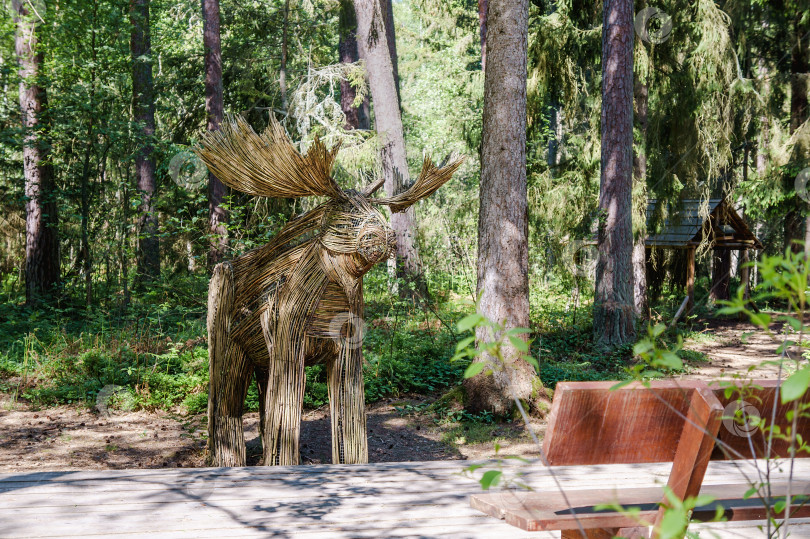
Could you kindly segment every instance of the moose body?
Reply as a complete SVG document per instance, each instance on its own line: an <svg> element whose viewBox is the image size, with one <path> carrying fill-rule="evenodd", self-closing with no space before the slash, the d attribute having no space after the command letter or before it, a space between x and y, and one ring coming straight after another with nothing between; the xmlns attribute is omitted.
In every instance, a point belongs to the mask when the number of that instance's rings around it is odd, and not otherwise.
<svg viewBox="0 0 810 539"><path fill-rule="evenodd" d="M232 188L259 196L330 196L328 201L290 222L267 244L215 268L208 291L208 334L210 381L208 413L209 464L220 466L245 466L245 450L242 420L245 396L253 375L258 382L260 406L260 431L263 447L263 462L267 465L287 465L299 463L298 443L305 382L305 365L322 363L326 365L331 413L332 463L363 463L368 461L362 358L363 275L376 264L394 254L395 234L376 205L386 205L399 212L433 192L449 179L461 161L439 168L426 159L420 178L409 190L398 196L379 199L371 198L381 181L362 191L340 190L330 175L337 148L328 151L317 141L305 157L297 153L278 124L273 122L264 135L257 135L242 119L215 133L208 134L198 152L211 171Z"/></svg>

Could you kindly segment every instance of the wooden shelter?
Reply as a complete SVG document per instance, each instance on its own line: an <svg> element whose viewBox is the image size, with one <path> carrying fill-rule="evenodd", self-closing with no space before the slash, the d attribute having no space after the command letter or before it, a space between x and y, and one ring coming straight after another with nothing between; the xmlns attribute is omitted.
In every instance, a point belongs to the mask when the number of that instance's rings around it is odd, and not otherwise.
<svg viewBox="0 0 810 539"><path fill-rule="evenodd" d="M647 229L652 232L645 240L645 248L684 249L687 253L687 275L686 279L687 295L686 311L690 312L694 305L695 253L698 246L706 241L715 252L720 251L715 260L715 279L725 279L726 287L730 277L730 251L739 249L743 261L749 249L762 249L763 245L752 232L737 211L723 198L708 199L708 215L706 216L705 202L698 199L685 199L676 205L669 207L663 222L657 229L653 225L658 209L658 200L652 199L648 202L647 213ZM744 268L743 280L747 281L748 268Z"/></svg>

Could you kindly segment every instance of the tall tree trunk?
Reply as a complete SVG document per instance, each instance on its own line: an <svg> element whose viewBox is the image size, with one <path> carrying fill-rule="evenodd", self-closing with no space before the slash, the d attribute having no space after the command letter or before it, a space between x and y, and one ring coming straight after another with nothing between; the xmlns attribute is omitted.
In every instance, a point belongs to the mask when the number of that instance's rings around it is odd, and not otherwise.
<svg viewBox="0 0 810 539"><path fill-rule="evenodd" d="M131 41L131 50L133 61L132 81L134 118L139 135L139 149L135 158L136 186L141 195L140 217L138 222L139 232L137 255L138 281L149 281L159 276L160 266L157 212L155 206L156 189L155 164L152 156L153 150L153 138L155 131L155 116L150 33L149 0L131 0L130 9L130 21L132 26Z"/></svg>
<svg viewBox="0 0 810 539"><path fill-rule="evenodd" d="M81 180L81 238L80 257L83 263L82 268L85 281L85 305L89 308L92 303L92 260L89 233L89 229L90 209L91 205L89 184L90 176L90 160L93 148L93 118L91 115L86 135L87 144L85 152ZM91 89L91 104L93 101L92 96L93 92Z"/></svg>
<svg viewBox="0 0 810 539"><path fill-rule="evenodd" d="M285 0L283 8L282 37L279 81L281 96L281 104L282 110L287 111L287 79L288 39L289 15L289 0Z"/></svg>
<svg viewBox="0 0 810 539"><path fill-rule="evenodd" d="M81 242L80 255L83 262L83 271L85 282L85 303L88 308L92 305L93 294L92 283L92 255L90 243L90 233L89 226L91 206L90 179L91 169L90 161L94 146L94 118L96 73L97 57L95 24L97 20L98 3L94 1L93 6L93 26L91 30L90 43L92 58L92 66L90 70L90 81L89 104L91 112L89 117L87 131L85 136L86 144L81 180Z"/></svg>
<svg viewBox="0 0 810 539"><path fill-rule="evenodd" d="M482 71L486 72L486 53L487 31L487 22L488 4L489 0L478 0L479 31L481 48L481 59Z"/></svg>
<svg viewBox="0 0 810 539"><path fill-rule="evenodd" d="M207 131L218 131L223 118L223 91L219 0L201 0L203 23L203 40L205 52L204 60L205 68L205 97L207 116ZM228 245L228 235L227 231L228 213L222 206L229 190L214 174L209 172L208 193L209 217L209 231L210 237L207 264L209 272L223 259Z"/></svg>
<svg viewBox="0 0 810 539"><path fill-rule="evenodd" d="M791 54L791 106L790 129L791 135L810 118L810 107L808 103L808 93L810 89L810 16L803 10L797 9L794 20L794 29L795 41L792 45ZM797 204L801 209L795 210L798 215L802 210L806 214L804 237L800 233L801 224L797 221L795 231L791 230L792 235L791 239L803 240L806 242L810 235L810 215L807 211L807 202L795 196ZM800 141L794 149L792 157L804 167L808 166L810 157L810 149ZM795 249L810 252L810 248L796 245Z"/></svg>
<svg viewBox="0 0 810 539"><path fill-rule="evenodd" d="M594 309L594 339L599 346L609 347L630 343L635 337L632 256L633 245L632 228L633 68L633 49L634 37L632 0L605 0L603 11L601 144L601 174L599 204L600 216Z"/></svg>
<svg viewBox="0 0 810 539"><path fill-rule="evenodd" d="M12 4L14 21L16 25L15 48L20 70L19 96L22 125L24 131L23 146L26 210L25 273L26 289L26 302L30 304L38 302L58 284L60 276L58 221L52 166L48 162L48 143L44 139L47 122L40 117L47 108L47 96L45 88L40 86L39 79L43 64L43 54L38 49L38 38L36 30L38 17L24 0L13 0Z"/></svg>
<svg viewBox="0 0 810 539"><path fill-rule="evenodd" d="M386 193L389 197L400 193L409 182L409 174L405 150L404 136L393 68L387 40L384 19L384 11L379 4L380 0L355 0L355 10L358 24L357 31L359 45L366 63L370 90L374 106L376 129L382 141L381 157ZM391 222L397 241L397 266L403 276L424 287L421 277L421 266L415 240L416 225L413 205L407 211L392 214Z"/></svg>
<svg viewBox="0 0 810 539"><path fill-rule="evenodd" d="M356 33L357 23L353 3L349 0L341 0L339 15L339 59L341 63L348 64L359 61L358 45ZM345 129L369 129L368 106L368 98L364 98L364 103L357 107L353 106L356 98L356 92L347 79L342 79L340 84L341 92L341 107L346 119Z"/></svg>
<svg viewBox="0 0 810 539"><path fill-rule="evenodd" d="M633 167L634 181L638 187L646 192L647 158L648 104L648 85L636 79L634 87L635 117L639 133L639 143L634 154ZM646 251L645 247L646 227L646 196L641 211L634 214L644 221L640 223L634 245L632 258L634 283L633 282L635 314L642 319L648 319L648 311L646 273Z"/></svg>
<svg viewBox="0 0 810 539"><path fill-rule="evenodd" d="M398 67L398 55L396 45L396 39L393 10L392 0L379 0L385 24L386 41L391 61L397 96L398 105L401 107L401 98L400 81Z"/></svg>
<svg viewBox="0 0 810 539"><path fill-rule="evenodd" d="M478 235L477 292L480 296L479 311L485 316L500 323L505 321L506 328L529 327L528 238L526 156L526 97L528 10L528 0L490 0L488 12L488 55L485 74ZM464 381L467 397L467 407L472 411L488 410L498 414L508 412L512 406L512 391L520 399L535 403L542 397L542 385L532 366L520 359L519 351L510 345L504 352L507 369L490 375L480 374ZM478 339L491 339L486 331L479 330Z"/></svg>

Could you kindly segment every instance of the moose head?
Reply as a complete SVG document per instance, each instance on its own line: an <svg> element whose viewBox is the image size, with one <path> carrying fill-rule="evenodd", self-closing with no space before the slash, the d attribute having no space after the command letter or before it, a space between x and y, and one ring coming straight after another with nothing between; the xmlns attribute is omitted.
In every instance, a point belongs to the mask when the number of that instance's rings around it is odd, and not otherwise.
<svg viewBox="0 0 810 539"><path fill-rule="evenodd" d="M402 194L379 198L372 196L384 183L379 179L361 190L342 190L331 175L338 147L329 149L317 139L304 156L298 152L275 120L260 136L240 117L223 125L220 131L206 134L197 153L216 176L229 187L251 195L267 197L326 197L326 201L290 222L268 243L216 267L209 287L208 338L211 387L209 393L209 463L219 466L244 466L245 454L241 417L250 374L255 374L260 393L262 438L265 464L298 464L298 438L305 379L305 364L326 363L332 418L333 462L358 463L368 460L362 370L362 315L363 311L362 274L394 253L395 235L379 208L386 205L394 212L402 212L446 183L461 163L460 158L436 166L426 158L418 179ZM356 337L350 342L343 337L348 334Z"/></svg>
<svg viewBox="0 0 810 539"><path fill-rule="evenodd" d="M368 270L375 264L394 254L395 245L394 233L377 207L388 206L394 213L404 211L421 199L428 197L449 180L464 159L449 156L437 167L429 158L425 158L420 176L409 189L395 196L379 198L372 196L383 186L383 178L376 180L360 191L339 188L331 173L340 145L329 149L317 138L305 156L299 153L286 135L282 126L273 118L264 134L258 135L243 118L237 117L223 125L219 131L206 133L197 152L213 174L229 187L247 194L264 197L293 198L312 196L328 197L328 201L315 210L323 214L319 235L324 246L331 252L352 256L359 267Z"/></svg>

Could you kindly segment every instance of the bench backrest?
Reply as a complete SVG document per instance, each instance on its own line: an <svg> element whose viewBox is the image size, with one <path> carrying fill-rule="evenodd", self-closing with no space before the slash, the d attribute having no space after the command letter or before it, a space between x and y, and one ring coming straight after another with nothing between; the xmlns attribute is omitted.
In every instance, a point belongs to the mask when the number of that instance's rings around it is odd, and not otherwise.
<svg viewBox="0 0 810 539"><path fill-rule="evenodd" d="M694 391L707 388L704 382L696 381L652 381L647 388L639 383L633 383L611 391L617 382L561 382L557 384L544 442L544 451L550 465L583 465L625 463L644 463L673 461L684 427L684 418L689 412Z"/></svg>
<svg viewBox="0 0 810 539"><path fill-rule="evenodd" d="M743 407L747 415L761 415L766 425L777 425L780 432L785 434L792 429L792 420L787 419L787 412L794 409L794 403L782 404L778 402L775 415L773 415L773 405L777 395L778 384L776 380L755 380L748 385L726 397L725 387L714 383L710 386L724 407L724 427L720 429L718 436L719 442L716 446L711 459L737 459L764 458L767 454L772 458L790 458L789 441L776 436L770 437L768 431L756 427L755 423L747 425L727 419L733 416L736 409ZM810 440L810 418L800 413L796 418L796 431L805 440ZM810 454L803 451L796 451L795 458L809 458ZM810 391L798 402L803 403L810 403ZM769 439L772 448L768 451Z"/></svg>
<svg viewBox="0 0 810 539"><path fill-rule="evenodd" d="M767 424L776 424L783 434L792 426L786 415L794 403L778 404L776 414L772 416L773 403L777 395L778 384L776 380L755 380L726 396L726 384L713 383L709 385L700 380L651 381L648 386L635 383L611 391L617 382L561 382L557 385L544 443L544 451L550 465L578 465L665 462L674 460L694 391L709 388L723 409L723 425L719 428L711 456L712 460L762 458L768 454L768 434L754 424L747 426L731 419L736 409L743 407L747 414L761 415ZM789 442L774 436L771 442L770 457L789 457ZM796 422L796 430L806 440L810 440L810 419L800 414ZM797 459L810 457L807 452L796 452ZM799 402L810 402L810 393Z"/></svg>
<svg viewBox="0 0 810 539"><path fill-rule="evenodd" d="M544 452L550 465L586 465L619 463L674 462L667 485L679 499L698 495L722 420L724 407L703 381L656 381L645 385L634 383L612 390L616 382L560 382L556 388L544 444ZM664 514L662 509L657 516L655 525Z"/></svg>

